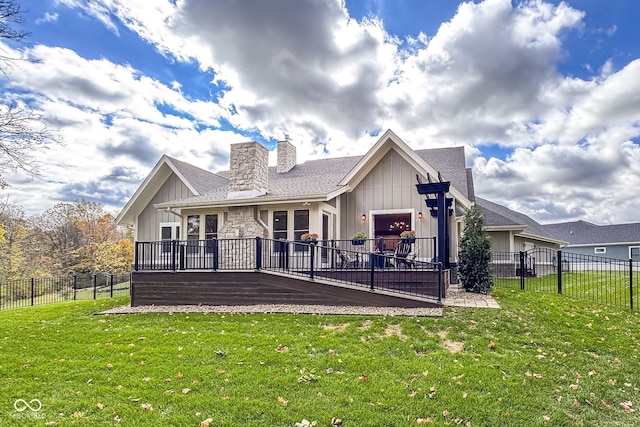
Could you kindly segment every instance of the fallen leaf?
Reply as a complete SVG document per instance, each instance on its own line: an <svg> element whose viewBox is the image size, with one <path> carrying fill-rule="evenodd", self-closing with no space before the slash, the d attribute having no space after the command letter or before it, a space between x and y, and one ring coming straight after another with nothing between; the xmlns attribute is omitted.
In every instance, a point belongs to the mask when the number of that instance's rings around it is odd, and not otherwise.
<svg viewBox="0 0 640 427"><path fill-rule="evenodd" d="M104 409L104 405L101 403L97 403L97 408L101 410Z"/></svg>
<svg viewBox="0 0 640 427"><path fill-rule="evenodd" d="M448 416L449 414L448 410L444 410L442 414L444 417Z"/></svg>
<svg viewBox="0 0 640 427"><path fill-rule="evenodd" d="M183 394L187 394L192 390L189 388L183 388L182 391Z"/></svg>
<svg viewBox="0 0 640 427"><path fill-rule="evenodd" d="M144 377L142 380L146 382L148 382L152 379L149 377Z"/></svg>
<svg viewBox="0 0 640 427"><path fill-rule="evenodd" d="M211 418L207 418L207 419L203 421L200 423L200 427L210 427L210 425L213 421L213 419Z"/></svg>
<svg viewBox="0 0 640 427"><path fill-rule="evenodd" d="M141 408L147 410L152 411L153 409L152 404L146 403L144 403L140 405Z"/></svg>
<svg viewBox="0 0 640 427"><path fill-rule="evenodd" d="M495 348L495 344L492 340L488 345L487 347L490 349L494 349Z"/></svg>
<svg viewBox="0 0 640 427"><path fill-rule="evenodd" d="M361 375L359 378L360 381L367 382L369 379L370 378L366 375Z"/></svg>
<svg viewBox="0 0 640 427"><path fill-rule="evenodd" d="M424 424L432 423L432 419L430 418L417 418L416 423L419 424L423 425Z"/></svg>
<svg viewBox="0 0 640 427"><path fill-rule="evenodd" d="M288 401L284 399L285 398L279 396L277 399L278 402L281 406L286 407L288 405Z"/></svg>
<svg viewBox="0 0 640 427"><path fill-rule="evenodd" d="M179 372L175 374L176 379L177 378L181 378L183 377L183 373Z"/></svg>
<svg viewBox="0 0 640 427"><path fill-rule="evenodd" d="M604 400L601 400L602 405L608 408L612 407L612 404L611 403Z"/></svg>

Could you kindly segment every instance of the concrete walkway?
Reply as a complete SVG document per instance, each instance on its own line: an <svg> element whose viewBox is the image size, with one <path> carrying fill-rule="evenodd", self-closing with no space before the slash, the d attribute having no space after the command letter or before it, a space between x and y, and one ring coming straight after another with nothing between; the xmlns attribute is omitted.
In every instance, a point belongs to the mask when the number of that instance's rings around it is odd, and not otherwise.
<svg viewBox="0 0 640 427"><path fill-rule="evenodd" d="M464 290L453 290L449 289L447 297L443 302L443 306L458 307L492 308L499 309L499 305L491 295L486 295L469 292L465 292Z"/></svg>

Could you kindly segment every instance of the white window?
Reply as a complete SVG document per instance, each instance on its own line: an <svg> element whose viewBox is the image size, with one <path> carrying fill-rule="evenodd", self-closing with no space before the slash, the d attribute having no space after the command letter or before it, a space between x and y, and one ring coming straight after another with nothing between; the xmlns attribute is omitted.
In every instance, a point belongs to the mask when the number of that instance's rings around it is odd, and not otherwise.
<svg viewBox="0 0 640 427"><path fill-rule="evenodd" d="M629 249L629 258L634 261L640 261L640 246L630 246Z"/></svg>
<svg viewBox="0 0 640 427"><path fill-rule="evenodd" d="M162 252L170 252L171 248L170 241L173 240L178 240L180 237L180 222L168 222L166 223L160 223L160 240L166 243L162 243Z"/></svg>
<svg viewBox="0 0 640 427"><path fill-rule="evenodd" d="M606 247L595 247L594 249L594 253L597 254L606 254Z"/></svg>

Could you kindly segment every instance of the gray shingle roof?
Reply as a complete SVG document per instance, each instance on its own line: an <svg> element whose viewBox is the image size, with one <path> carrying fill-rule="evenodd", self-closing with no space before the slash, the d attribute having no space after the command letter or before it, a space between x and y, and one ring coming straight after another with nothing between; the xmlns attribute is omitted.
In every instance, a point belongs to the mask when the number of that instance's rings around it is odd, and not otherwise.
<svg viewBox="0 0 640 427"><path fill-rule="evenodd" d="M447 181L451 181L451 184L465 195L468 199L472 200L474 196L473 188L469 188L468 181L467 170L465 162L465 158L464 147L455 147L417 150L414 152L435 169L441 173L443 179Z"/></svg>
<svg viewBox="0 0 640 427"><path fill-rule="evenodd" d="M587 244L604 244L617 243L640 242L640 223L635 223L608 225L598 225L583 221L548 224L543 226L546 230L555 235L562 240L569 242L570 245Z"/></svg>
<svg viewBox="0 0 640 427"><path fill-rule="evenodd" d="M476 203L480 208L484 216L486 226L525 226L525 233L549 239L564 241L564 240L551 233L543 226L528 216L524 214L514 211L504 206L494 203L482 198L476 197Z"/></svg>
<svg viewBox="0 0 640 427"><path fill-rule="evenodd" d="M261 200L301 197L325 196L342 188L339 183L356 165L362 156L331 158L312 160L298 164L287 173L277 173L276 167L270 167L268 179L269 190L267 195L260 196ZM229 171L221 171L215 174L203 170L171 158L177 168L179 162L181 173L197 188L201 188L205 191L199 191L200 195L180 200L176 200L168 203L212 203L224 201L227 197ZM443 179L450 180L455 187L468 197L469 193L468 180L464 155L464 147L429 149L415 151L418 155L435 169L441 172Z"/></svg>
<svg viewBox="0 0 640 427"><path fill-rule="evenodd" d="M165 156L176 168L183 176L196 190L200 194L204 194L220 187L228 185L228 179L217 174L202 169L190 164L168 156Z"/></svg>

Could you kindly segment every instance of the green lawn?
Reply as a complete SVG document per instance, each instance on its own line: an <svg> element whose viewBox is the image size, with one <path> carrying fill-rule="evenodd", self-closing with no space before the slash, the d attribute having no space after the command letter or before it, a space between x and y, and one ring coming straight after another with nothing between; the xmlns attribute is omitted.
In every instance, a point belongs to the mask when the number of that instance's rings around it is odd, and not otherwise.
<svg viewBox="0 0 640 427"><path fill-rule="evenodd" d="M562 273L562 291L563 295L575 298L585 299L591 301L626 308L630 308L631 297L629 272L628 271L590 271ZM548 293L558 293L558 277L556 273L542 276L525 278L525 289ZM499 278L495 280L496 287L511 289L520 289L520 278ZM638 309L640 304L639 290L640 284L640 272L634 271L633 278L633 295L634 309Z"/></svg>
<svg viewBox="0 0 640 427"><path fill-rule="evenodd" d="M0 425L50 425L201 426L293 426L305 419L320 426L332 426L332 418L342 419L342 426L412 426L416 425L525 426L619 426L640 425L638 410L640 380L639 361L640 314L554 295L499 289L494 292L503 309L446 308L442 318L265 314L242 315L202 314L164 314L93 316L94 312L125 303L127 299L70 302L0 312ZM43 403L39 412L15 410L25 406L18 399Z"/></svg>

